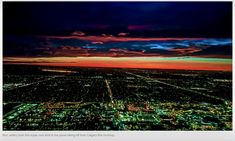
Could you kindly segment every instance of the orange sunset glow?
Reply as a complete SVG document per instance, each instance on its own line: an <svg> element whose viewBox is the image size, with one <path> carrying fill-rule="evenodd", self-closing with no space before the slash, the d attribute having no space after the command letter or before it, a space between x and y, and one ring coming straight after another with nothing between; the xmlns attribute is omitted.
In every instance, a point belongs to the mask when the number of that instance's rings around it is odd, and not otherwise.
<svg viewBox="0 0 235 141"><path fill-rule="evenodd" d="M8 58L4 58L5 65L6 64L23 64L30 65L53 66L66 66L89 67L97 67L120 68L137 68L160 69L168 69L191 70L215 70L230 71L232 70L231 59L225 59L203 58L205 59L197 58L187 58L177 57L179 58L174 57L170 58L171 57L123 57L119 58L109 57L41 57L35 58L17 57L19 58L13 57L6 57Z"/></svg>

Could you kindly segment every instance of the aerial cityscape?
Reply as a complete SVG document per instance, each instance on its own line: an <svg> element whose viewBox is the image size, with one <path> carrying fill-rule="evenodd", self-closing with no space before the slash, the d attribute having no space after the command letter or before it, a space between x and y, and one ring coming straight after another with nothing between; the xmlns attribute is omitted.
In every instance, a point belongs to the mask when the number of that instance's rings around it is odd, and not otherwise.
<svg viewBox="0 0 235 141"><path fill-rule="evenodd" d="M124 131L129 130L149 130L158 131L162 130L185 131L197 130L202 131L213 130L232 130L232 13L232 2L3 2L3 118L3 131L37 130L41 131L56 130L103 130L107 131L118 130Z"/></svg>

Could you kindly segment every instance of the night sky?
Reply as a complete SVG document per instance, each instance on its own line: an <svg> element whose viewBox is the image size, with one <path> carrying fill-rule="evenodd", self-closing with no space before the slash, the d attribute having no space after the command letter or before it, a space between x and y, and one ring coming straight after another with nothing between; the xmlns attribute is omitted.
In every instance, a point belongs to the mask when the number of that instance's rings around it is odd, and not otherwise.
<svg viewBox="0 0 235 141"><path fill-rule="evenodd" d="M144 68L157 68L211 70L231 70L232 50L232 2L3 2L3 47L4 63L31 64L61 66L79 66L106 67L137 68L141 66Z"/></svg>

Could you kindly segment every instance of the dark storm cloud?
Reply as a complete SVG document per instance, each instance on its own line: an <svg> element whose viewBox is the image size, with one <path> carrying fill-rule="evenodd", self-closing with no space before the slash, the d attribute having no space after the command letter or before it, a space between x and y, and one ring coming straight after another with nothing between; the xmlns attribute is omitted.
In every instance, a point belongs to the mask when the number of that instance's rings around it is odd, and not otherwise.
<svg viewBox="0 0 235 141"><path fill-rule="evenodd" d="M4 52L4 56L48 56L46 57L55 56L98 56L127 57L140 56L165 56L169 57L182 56L203 56L222 57L231 58L232 54L232 40L230 39L213 38L197 39L185 39L177 38L173 39L165 40L165 38L156 38L157 40L143 40L143 38L135 38L134 37L135 41L127 41L134 38L128 37L126 41L110 41L108 42L83 40L76 37L76 38L53 37L48 39L48 38L37 37L27 36L7 36L7 39L5 39L3 50ZM96 37L101 39L112 38L108 36L100 38L100 36ZM121 37L116 37L113 39L120 38ZM96 38L93 35L92 38Z"/></svg>
<svg viewBox="0 0 235 141"><path fill-rule="evenodd" d="M232 31L232 2L3 2L3 52L4 56L44 56L48 57L53 56L113 56L111 57L134 56L192 56L231 57L232 51L232 43L231 39ZM177 37L173 39L169 37Z"/></svg>
<svg viewBox="0 0 235 141"><path fill-rule="evenodd" d="M3 14L4 34L33 35L68 35L75 31L81 31L90 34L117 34L121 32L126 32L130 33L130 36L148 36L171 37L231 37L232 33L232 2L55 2L4 2L3 7Z"/></svg>

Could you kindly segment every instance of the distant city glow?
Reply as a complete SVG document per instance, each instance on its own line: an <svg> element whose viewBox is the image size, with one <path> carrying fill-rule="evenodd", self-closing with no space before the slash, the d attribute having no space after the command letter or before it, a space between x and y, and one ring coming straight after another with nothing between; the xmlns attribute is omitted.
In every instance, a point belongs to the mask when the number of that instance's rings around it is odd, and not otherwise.
<svg viewBox="0 0 235 141"><path fill-rule="evenodd" d="M73 73L74 71L67 70L53 69L42 69L42 71L49 72L53 72L66 73Z"/></svg>

